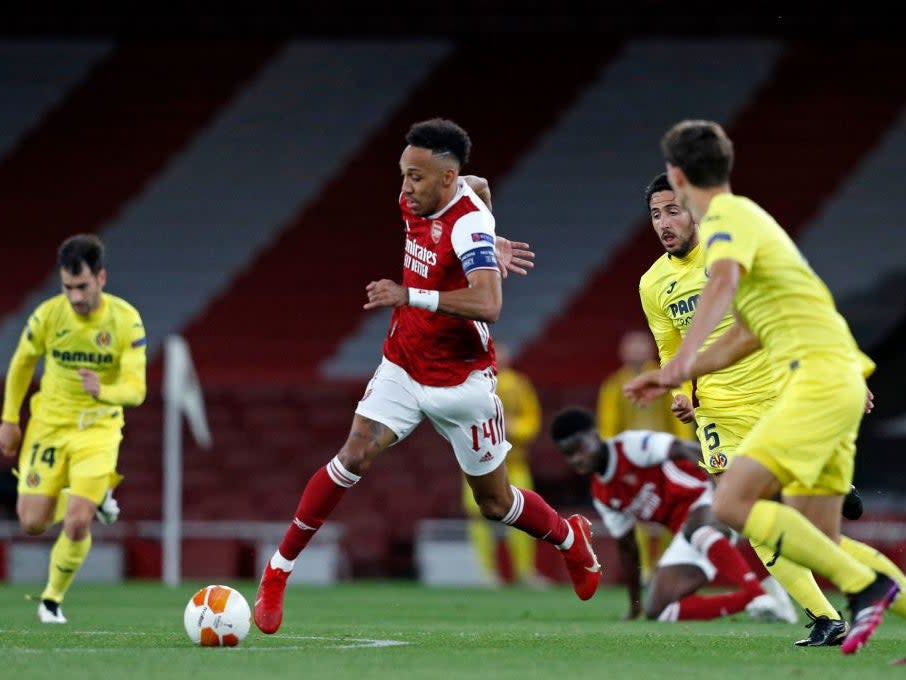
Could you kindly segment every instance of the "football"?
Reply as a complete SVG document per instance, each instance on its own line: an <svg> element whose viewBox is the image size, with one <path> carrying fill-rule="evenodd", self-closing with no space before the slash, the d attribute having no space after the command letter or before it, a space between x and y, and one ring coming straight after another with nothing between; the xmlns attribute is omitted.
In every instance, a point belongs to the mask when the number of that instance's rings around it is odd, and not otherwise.
<svg viewBox="0 0 906 680"><path fill-rule="evenodd" d="M186 606L184 614L184 625L189 638L197 645L209 647L226 646L230 647L238 645L246 636L250 630L251 614L248 603L240 592L228 586L222 585L209 585L196 592Z"/></svg>

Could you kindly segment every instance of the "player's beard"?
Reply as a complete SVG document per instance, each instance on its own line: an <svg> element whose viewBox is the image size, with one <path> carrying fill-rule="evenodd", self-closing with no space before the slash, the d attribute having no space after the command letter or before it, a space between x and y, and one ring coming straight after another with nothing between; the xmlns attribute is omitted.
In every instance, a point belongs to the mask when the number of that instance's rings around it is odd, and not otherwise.
<svg viewBox="0 0 906 680"><path fill-rule="evenodd" d="M692 241L692 236L680 241L679 245L674 248L670 253L673 256L681 259L686 257L693 248Z"/></svg>

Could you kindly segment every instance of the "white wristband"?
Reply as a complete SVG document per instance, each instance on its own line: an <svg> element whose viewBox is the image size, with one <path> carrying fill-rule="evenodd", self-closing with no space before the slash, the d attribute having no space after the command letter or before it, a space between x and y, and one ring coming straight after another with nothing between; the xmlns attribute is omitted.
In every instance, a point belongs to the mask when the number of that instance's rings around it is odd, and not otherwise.
<svg viewBox="0 0 906 680"><path fill-rule="evenodd" d="M424 309L431 312L436 312L439 304L439 291L412 288L408 288L408 306Z"/></svg>

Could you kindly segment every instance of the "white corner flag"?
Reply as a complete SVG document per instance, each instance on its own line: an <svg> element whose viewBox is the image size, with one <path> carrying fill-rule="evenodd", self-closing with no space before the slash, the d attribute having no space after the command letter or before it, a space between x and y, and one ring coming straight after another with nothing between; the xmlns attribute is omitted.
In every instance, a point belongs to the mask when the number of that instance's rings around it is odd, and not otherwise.
<svg viewBox="0 0 906 680"><path fill-rule="evenodd" d="M206 416L203 396L187 343L182 336L171 335L166 338L164 349L164 367L163 390L164 409L163 466L162 539L163 581L169 585L177 585L181 582L182 494L182 418L184 414L195 442L204 448L212 447L212 439Z"/></svg>

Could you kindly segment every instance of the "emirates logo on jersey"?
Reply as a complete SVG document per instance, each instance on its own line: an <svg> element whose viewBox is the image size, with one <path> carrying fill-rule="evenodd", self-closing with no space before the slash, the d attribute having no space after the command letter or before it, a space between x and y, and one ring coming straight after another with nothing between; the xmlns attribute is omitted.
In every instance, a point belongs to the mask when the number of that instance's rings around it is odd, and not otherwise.
<svg viewBox="0 0 906 680"><path fill-rule="evenodd" d="M109 347L112 341L112 337L110 333L106 331L101 331L96 334L95 341L99 347L104 348Z"/></svg>
<svg viewBox="0 0 906 680"><path fill-rule="evenodd" d="M433 220L431 226L431 238L435 244L439 243L443 232L443 223L439 220Z"/></svg>

